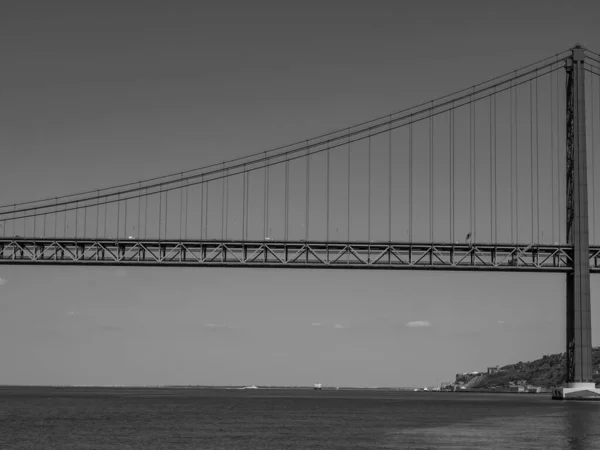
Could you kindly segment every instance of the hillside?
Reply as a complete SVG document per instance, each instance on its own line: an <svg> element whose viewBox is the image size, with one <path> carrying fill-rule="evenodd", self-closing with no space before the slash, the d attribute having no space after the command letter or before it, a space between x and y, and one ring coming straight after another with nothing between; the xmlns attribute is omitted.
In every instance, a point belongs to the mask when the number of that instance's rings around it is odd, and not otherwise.
<svg viewBox="0 0 600 450"><path fill-rule="evenodd" d="M479 388L489 388L493 386L505 386L512 382L516 382L519 380L526 380L528 384L541 387L548 388L562 385L565 379L566 370L565 367L565 353L560 354L546 355L540 359L529 362L520 362L502 367L498 373L486 376L474 387ZM600 346L592 349L593 377L595 382L600 384Z"/></svg>

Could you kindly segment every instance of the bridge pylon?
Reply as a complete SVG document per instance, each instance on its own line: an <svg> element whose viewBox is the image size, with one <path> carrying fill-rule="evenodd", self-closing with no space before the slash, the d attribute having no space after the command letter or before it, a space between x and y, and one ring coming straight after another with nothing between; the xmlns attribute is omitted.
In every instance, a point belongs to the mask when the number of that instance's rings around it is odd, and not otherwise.
<svg viewBox="0 0 600 450"><path fill-rule="evenodd" d="M589 242L587 167L585 101L585 58L584 49L578 45L572 49L572 53L566 64L567 77L566 102L566 166L567 210L566 219L567 243L572 246L572 270L566 276L566 381L565 386L554 389L552 398L559 400L600 400L600 389L596 389L592 376L591 312L590 289Z"/></svg>

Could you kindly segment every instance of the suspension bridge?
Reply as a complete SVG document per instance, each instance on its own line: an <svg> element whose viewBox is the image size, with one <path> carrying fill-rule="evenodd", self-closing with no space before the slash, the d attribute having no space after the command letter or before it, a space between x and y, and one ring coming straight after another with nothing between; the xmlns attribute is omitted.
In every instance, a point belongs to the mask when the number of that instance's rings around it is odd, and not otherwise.
<svg viewBox="0 0 600 450"><path fill-rule="evenodd" d="M600 272L600 245L597 241L595 148L600 144L600 55L578 46L454 93L343 129L249 156L150 179L67 195L0 206L0 264L263 267L367 269L562 272L567 275L567 386L553 393L555 398L600 397L592 382L589 272Z"/></svg>

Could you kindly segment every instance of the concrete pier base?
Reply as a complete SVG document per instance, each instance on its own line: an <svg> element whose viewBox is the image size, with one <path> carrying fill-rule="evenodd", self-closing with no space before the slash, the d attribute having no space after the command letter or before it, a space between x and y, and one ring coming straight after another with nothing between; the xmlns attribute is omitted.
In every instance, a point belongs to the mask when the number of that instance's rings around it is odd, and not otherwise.
<svg viewBox="0 0 600 450"><path fill-rule="evenodd" d="M600 389L596 388L596 383L574 382L572 383L568 383L564 386L559 388L555 388L552 393L552 400L591 400L600 401Z"/></svg>

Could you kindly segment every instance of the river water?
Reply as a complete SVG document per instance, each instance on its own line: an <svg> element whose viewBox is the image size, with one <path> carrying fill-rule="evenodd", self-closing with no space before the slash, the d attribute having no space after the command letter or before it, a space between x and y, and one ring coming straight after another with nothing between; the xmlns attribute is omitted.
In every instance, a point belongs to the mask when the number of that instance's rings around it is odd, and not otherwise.
<svg viewBox="0 0 600 450"><path fill-rule="evenodd" d="M357 390L320 391L306 390L269 390L137 388L65 388L0 387L0 449L354 449L600 449L600 402L554 402L547 395L445 393Z"/></svg>

